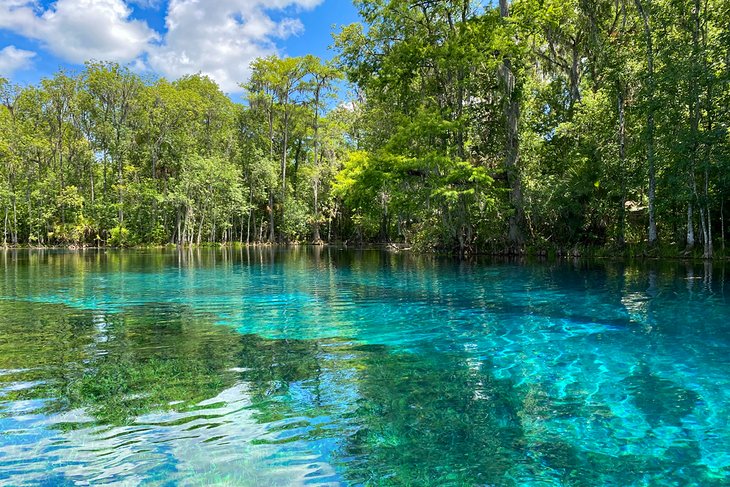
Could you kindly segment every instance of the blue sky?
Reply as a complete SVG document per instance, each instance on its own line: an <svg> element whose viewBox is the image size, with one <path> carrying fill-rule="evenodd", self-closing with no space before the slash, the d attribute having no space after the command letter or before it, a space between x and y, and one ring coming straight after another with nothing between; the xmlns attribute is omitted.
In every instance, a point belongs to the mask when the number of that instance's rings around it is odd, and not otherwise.
<svg viewBox="0 0 730 487"><path fill-rule="evenodd" d="M331 34L333 25L345 25L359 20L350 0L13 0L0 0L0 75L20 84L34 83L62 68L77 68L90 59L114 61L132 66L136 71L174 79L185 74L202 72L214 78L225 91L234 95L240 90L238 83L247 79L249 62L256 57L274 53L295 56L311 53L327 59L334 54L327 47L332 44Z"/></svg>

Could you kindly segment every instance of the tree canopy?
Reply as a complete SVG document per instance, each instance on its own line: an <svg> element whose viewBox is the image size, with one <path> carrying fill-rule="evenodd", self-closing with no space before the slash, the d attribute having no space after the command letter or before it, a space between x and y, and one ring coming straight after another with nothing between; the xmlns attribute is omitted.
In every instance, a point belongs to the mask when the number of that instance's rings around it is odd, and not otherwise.
<svg viewBox="0 0 730 487"><path fill-rule="evenodd" d="M144 80L125 66L90 61L80 73L60 72L34 86L17 87L0 78L0 207L5 245L112 245L353 241L402 243L426 250L465 252L547 250L590 247L651 252L658 248L711 258L725 243L724 210L729 189L730 2L726 0L502 0L495 5L473 0L355 0L362 20L333 34L337 58L327 63L312 55L292 58L269 57L253 61L243 104L233 103L209 77L198 74L175 80Z"/></svg>

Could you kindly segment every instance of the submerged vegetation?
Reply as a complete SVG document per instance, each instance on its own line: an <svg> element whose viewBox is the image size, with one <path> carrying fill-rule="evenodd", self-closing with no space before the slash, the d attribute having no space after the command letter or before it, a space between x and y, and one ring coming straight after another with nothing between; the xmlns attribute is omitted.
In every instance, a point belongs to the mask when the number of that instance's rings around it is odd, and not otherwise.
<svg viewBox="0 0 730 487"><path fill-rule="evenodd" d="M335 35L336 60L327 63L313 57L259 59L252 64L243 104L235 103L208 77L194 74L175 81L143 79L123 66L91 61L81 73L61 72L35 86L17 87L0 80L0 214L5 245L109 245L351 241L404 243L422 249L467 252L571 249L578 247L669 252L712 257L725 243L724 211L729 192L730 104L730 2L726 0L516 0L492 5L470 0L356 0L363 22L341 28ZM337 100L347 81L352 95Z"/></svg>
<svg viewBox="0 0 730 487"><path fill-rule="evenodd" d="M147 251L8 251L0 253L0 482L6 485L136 484L253 485L491 485L638 486L642 485L727 486L730 471L727 377L730 347L725 267L711 262L565 262L516 266L400 253L315 247L226 249L185 248Z"/></svg>

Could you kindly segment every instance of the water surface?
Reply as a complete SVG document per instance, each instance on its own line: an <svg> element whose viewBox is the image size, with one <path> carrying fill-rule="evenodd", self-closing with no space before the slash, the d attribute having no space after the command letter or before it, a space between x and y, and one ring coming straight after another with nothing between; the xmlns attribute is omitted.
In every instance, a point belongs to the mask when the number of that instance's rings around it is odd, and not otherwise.
<svg viewBox="0 0 730 487"><path fill-rule="evenodd" d="M330 249L133 252L0 252L0 485L258 485L703 486L730 485L730 309L722 267L708 265L563 261L550 263L466 262L376 252L352 252Z"/></svg>

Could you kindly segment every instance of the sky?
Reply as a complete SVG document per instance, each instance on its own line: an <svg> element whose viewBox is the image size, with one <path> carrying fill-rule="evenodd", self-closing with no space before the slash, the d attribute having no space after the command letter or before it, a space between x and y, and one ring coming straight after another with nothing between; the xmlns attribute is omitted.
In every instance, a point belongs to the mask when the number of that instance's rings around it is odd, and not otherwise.
<svg viewBox="0 0 730 487"><path fill-rule="evenodd" d="M250 62L257 57L273 54L297 56L309 53L328 59L334 55L328 48L332 43L333 26L349 24L358 20L357 13L350 0L0 0L0 75L20 84L32 84L52 75L60 69L79 69L86 60L112 61L131 66L137 73L176 79L186 74L203 73L215 79L224 92L235 95L242 91L238 84L248 79Z"/></svg>

